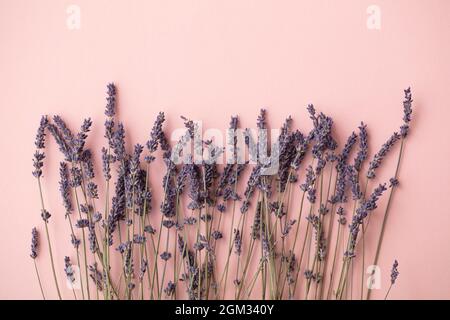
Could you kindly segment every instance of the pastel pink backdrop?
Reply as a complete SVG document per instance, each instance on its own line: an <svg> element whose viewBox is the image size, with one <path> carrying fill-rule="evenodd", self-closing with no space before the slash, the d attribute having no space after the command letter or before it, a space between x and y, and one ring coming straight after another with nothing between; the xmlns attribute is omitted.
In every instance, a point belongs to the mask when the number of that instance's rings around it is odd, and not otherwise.
<svg viewBox="0 0 450 320"><path fill-rule="evenodd" d="M288 114L294 117L294 125L305 130L310 127L304 108L310 102L336 120L336 132L341 142L363 120L369 125L371 153L399 126L402 114L402 89L412 86L414 101L414 120L400 175L401 185L395 196L380 263L386 286L390 265L395 257L400 261L400 278L390 297L401 299L450 299L450 228L449 201L450 183L448 130L450 114L448 101L450 73L450 2L445 0L416 0L270 1L266 0L188 1L50 1L0 0L0 146L1 154L0 203L0 299L41 298L29 252L31 226L40 225L38 189L30 173L35 131L41 114L60 114L73 126L77 126L83 117L92 117L94 125L88 146L102 146L106 82L115 81L119 91L119 115L129 129L130 140L144 142L158 111L166 111L169 128L181 126L180 114L203 121L205 127L226 128L229 115L239 114L243 126L253 126L259 107L267 107L271 124L278 126ZM45 199L54 216L50 228L54 241L56 261L61 266L64 255L71 252L66 225L61 213L56 170L45 170ZM81 7L81 30L68 30L66 9L71 3ZM373 3L381 8L381 30L368 30L366 8ZM47 292L53 289L47 254L45 249L38 261ZM55 165L60 158L52 142L48 151L48 163ZM396 156L390 156L382 172L392 172ZM63 295L70 297L70 291L64 288ZM381 297L385 291L379 291L373 297Z"/></svg>

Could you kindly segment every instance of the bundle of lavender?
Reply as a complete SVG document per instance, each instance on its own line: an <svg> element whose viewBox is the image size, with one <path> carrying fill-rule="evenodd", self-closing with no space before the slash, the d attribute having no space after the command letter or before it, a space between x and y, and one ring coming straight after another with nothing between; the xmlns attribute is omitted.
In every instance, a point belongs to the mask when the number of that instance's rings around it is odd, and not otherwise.
<svg viewBox="0 0 450 320"><path fill-rule="evenodd" d="M102 147L102 182L106 189L102 198L98 189L99 176L94 169L92 151L85 147L92 121L84 119L79 132L74 133L59 116L41 118L35 142L36 150L33 161L33 174L40 189L41 212L57 296L62 299L57 269L63 269L74 299L227 299L370 299L371 286L366 287L366 266L378 264L394 191L399 184L398 173L411 120L412 98L410 89L405 90L403 124L369 161L367 126L362 122L357 133L353 132L340 150L333 136L333 120L310 105L306 108L314 128L306 134L291 128L292 118L287 118L275 139L269 144L265 110L261 110L257 120L257 138L251 129L241 130L237 117L232 116L227 133L227 148L222 147L221 141L203 140L197 122L182 117L186 131L172 147L163 129L165 114L159 113L145 145L135 144L131 153L127 153L124 125L116 120L116 86L108 84L105 130L106 145ZM42 189L45 144L49 135L58 146L64 158L59 167L60 180L59 187L73 251L62 259L55 260L49 226L51 215L46 209ZM375 240L375 257L367 257L365 237L380 198L388 196L386 207L382 210L382 223ZM388 183L373 185L374 178L385 157L399 143L397 168ZM163 198L154 200L150 166L158 158L160 153L166 169L161 186ZM38 272L38 230L33 227L31 253L41 292L44 300L49 289L44 287ZM386 298L398 276L398 261L394 262ZM248 175L244 190L240 190L241 182ZM220 165L226 149L226 164ZM291 210L296 203L298 211Z"/></svg>

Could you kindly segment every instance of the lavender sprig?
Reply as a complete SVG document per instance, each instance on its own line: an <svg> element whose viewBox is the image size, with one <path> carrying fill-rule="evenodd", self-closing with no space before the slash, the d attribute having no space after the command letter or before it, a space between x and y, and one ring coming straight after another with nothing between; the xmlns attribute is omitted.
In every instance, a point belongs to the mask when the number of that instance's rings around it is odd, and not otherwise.
<svg viewBox="0 0 450 320"><path fill-rule="evenodd" d="M31 252L30 256L32 259L36 259L38 255L38 244L39 246L38 237L38 233L36 228L34 227L32 230L31 248Z"/></svg>

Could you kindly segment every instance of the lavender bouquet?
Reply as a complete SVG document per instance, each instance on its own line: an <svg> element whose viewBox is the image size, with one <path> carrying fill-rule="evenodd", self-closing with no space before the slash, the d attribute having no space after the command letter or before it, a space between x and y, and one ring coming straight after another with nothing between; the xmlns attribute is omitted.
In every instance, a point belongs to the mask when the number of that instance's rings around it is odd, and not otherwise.
<svg viewBox="0 0 450 320"><path fill-rule="evenodd" d="M225 149L219 141L203 139L197 122L182 116L185 133L172 145L164 131L165 113L158 113L146 143L127 147L125 126L117 118L116 86L109 83L107 90L104 130L105 144L101 147L102 173L95 172L92 151L85 145L93 122L86 118L76 132L69 128L60 116L42 117L37 131L33 161L33 173L40 191L40 209L56 292L59 299L63 299L56 270L62 268L74 299L102 299L109 300L132 299L285 299L370 299L371 288L364 288L366 265L378 265L394 192L399 184L399 168L410 126L412 110L411 89L405 90L403 123L370 159L368 129L364 122L350 135L341 148L333 135L334 125L332 118L316 110L312 104L307 107L307 113L312 123L312 130L306 133L292 128L292 117L287 117L270 145L266 110L261 110L256 122L256 138L253 130L240 128L238 116L231 116ZM43 195L43 173L46 143L56 143L62 155L59 167L59 193L73 251L62 259L54 257L50 232L51 213L46 210ZM377 173L385 158L399 144L396 169L389 181L379 184L374 183ZM375 257L367 256L366 235L372 216L377 211L382 215L382 223L375 242ZM38 269L38 230L35 226L32 230L31 255L41 292L44 300L52 288L41 281ZM152 163L161 159L165 166L164 177L158 187L152 179ZM387 297L398 277L398 262L394 261ZM387 204L381 211L378 207L380 197L387 197ZM162 191L160 198L155 200L154 190L159 187ZM103 194L99 192L98 183L105 187ZM361 286L354 285L359 279ZM226 162L221 164L225 154Z"/></svg>

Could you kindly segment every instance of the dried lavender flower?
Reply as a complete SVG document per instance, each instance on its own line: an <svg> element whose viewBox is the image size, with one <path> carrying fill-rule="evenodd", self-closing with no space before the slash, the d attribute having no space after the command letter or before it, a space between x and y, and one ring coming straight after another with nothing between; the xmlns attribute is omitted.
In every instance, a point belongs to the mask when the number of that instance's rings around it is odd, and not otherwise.
<svg viewBox="0 0 450 320"><path fill-rule="evenodd" d="M395 187L399 185L399 182L397 178L393 177L389 179L390 183L389 187L391 188Z"/></svg>
<svg viewBox="0 0 450 320"><path fill-rule="evenodd" d="M354 165L355 169L359 172L361 169L363 163L366 159L368 154L368 140L367 127L362 121L359 127L359 149L356 157L354 161Z"/></svg>
<svg viewBox="0 0 450 320"><path fill-rule="evenodd" d="M65 264L65 268L64 269L67 279L73 284L75 281L76 280L74 274L74 270L73 270L71 262L69 257L67 256L65 256L64 260Z"/></svg>
<svg viewBox="0 0 450 320"><path fill-rule="evenodd" d="M240 233L241 232L237 229L234 229L234 235L235 233L234 242L234 246L235 250L234 251L238 256L241 255L242 249L242 239Z"/></svg>
<svg viewBox="0 0 450 320"><path fill-rule="evenodd" d="M109 117L113 117L115 115L116 101L116 88L114 84L115 83L109 83L107 86L107 99L106 97L107 103L105 111L105 115Z"/></svg>
<svg viewBox="0 0 450 320"><path fill-rule="evenodd" d="M33 156L33 165L34 169L32 173L35 178L39 178L43 175L42 174L43 161L45 157L44 153L37 151L36 151Z"/></svg>
<svg viewBox="0 0 450 320"><path fill-rule="evenodd" d="M171 281L169 281L165 289L164 290L164 291L167 296L171 296L175 293L176 285L177 284L175 284Z"/></svg>
<svg viewBox="0 0 450 320"><path fill-rule="evenodd" d="M133 237L133 243L138 244L144 244L146 240L146 237L142 235L136 234Z"/></svg>
<svg viewBox="0 0 450 320"><path fill-rule="evenodd" d="M49 222L48 221L51 216L51 215L47 210L43 209L41 211L41 217L45 222Z"/></svg>
<svg viewBox="0 0 450 320"><path fill-rule="evenodd" d="M103 277L101 272L99 270L98 272L97 266L98 266L96 262L95 261L93 265L89 265L89 269L90 275L89 273L90 278L91 278L99 291L102 291L103 289Z"/></svg>
<svg viewBox="0 0 450 320"><path fill-rule="evenodd" d="M213 239L217 240L216 241L223 238L223 234L219 231L218 230L214 230L211 235Z"/></svg>
<svg viewBox="0 0 450 320"><path fill-rule="evenodd" d="M170 146L168 144L166 137L162 128L163 124L165 120L165 117L163 112L159 112L159 113L156 120L155 121L150 134L150 138L147 142L147 147L150 153L152 153L156 151L159 143L162 150L166 151L169 150Z"/></svg>
<svg viewBox="0 0 450 320"><path fill-rule="evenodd" d="M148 266L148 261L144 259L141 260L140 269L139 278L142 282L143 279Z"/></svg>
<svg viewBox="0 0 450 320"><path fill-rule="evenodd" d="M97 239L95 231L95 224L93 223L89 223L88 226L88 239L90 247L90 251L93 253L96 253L99 248L98 246Z"/></svg>
<svg viewBox="0 0 450 320"><path fill-rule="evenodd" d="M98 186L93 182L89 182L86 187L87 191L87 196L92 199L97 199L99 198L98 191Z"/></svg>
<svg viewBox="0 0 450 320"><path fill-rule="evenodd" d="M164 252L160 254L160 258L165 261L169 260L171 257L171 253L166 251L164 251Z"/></svg>
<svg viewBox="0 0 450 320"><path fill-rule="evenodd" d="M76 237L74 234L71 234L71 242L74 248L77 249L78 249L78 248L81 243L82 242L78 239Z"/></svg>
<svg viewBox="0 0 450 320"><path fill-rule="evenodd" d="M102 156L103 172L104 176L107 181L111 179L110 168L110 157L107 149L103 147L102 150Z"/></svg>
<svg viewBox="0 0 450 320"><path fill-rule="evenodd" d="M71 213L73 208L72 206L72 202L70 196L70 189L69 176L68 167L66 163L64 162L60 162L60 171L59 169L60 175L59 188L63 201L63 205L66 210L65 214L67 215Z"/></svg>
<svg viewBox="0 0 450 320"><path fill-rule="evenodd" d="M144 227L144 232L151 234L155 234L156 232L156 230L150 225L148 225Z"/></svg>
<svg viewBox="0 0 450 320"><path fill-rule="evenodd" d="M47 116L42 116L40 122L40 124L38 128L35 140L35 145L37 149L44 149L45 147L45 139L46 133L45 135L45 130L48 124L48 121Z"/></svg>
<svg viewBox="0 0 450 320"><path fill-rule="evenodd" d="M289 233L294 224L298 221L294 219L295 220L288 220L290 221L286 223L281 233L281 238L285 238Z"/></svg>
<svg viewBox="0 0 450 320"><path fill-rule="evenodd" d="M399 275L398 269L398 262L399 261L395 260L392 267L391 274L391 284L394 285Z"/></svg>
<svg viewBox="0 0 450 320"><path fill-rule="evenodd" d="M31 248L31 252L30 256L32 259L36 259L38 255L37 251L38 249L39 242L38 241L38 232L36 228L34 227L32 230Z"/></svg>
<svg viewBox="0 0 450 320"><path fill-rule="evenodd" d="M406 88L408 89L404 90L405 96L405 100L403 101L404 111L403 122L404 122L400 129L400 133L403 139L404 138L408 135L409 129L409 124L411 120L412 110L412 99L411 88Z"/></svg>
<svg viewBox="0 0 450 320"><path fill-rule="evenodd" d="M89 226L89 220L87 219L81 219L77 220L77 221L75 225L78 228L85 228Z"/></svg>
<svg viewBox="0 0 450 320"><path fill-rule="evenodd" d="M38 128L35 140L35 145L37 149L34 154L33 157L33 164L34 170L32 173L34 177L39 178L43 175L42 174L43 161L45 157L44 153L37 150L44 149L45 147L45 130L48 125L48 121L46 116L42 116L41 119L40 124Z"/></svg>
<svg viewBox="0 0 450 320"><path fill-rule="evenodd" d="M360 189L360 186L358 178L358 173L355 167L351 165L350 165L348 166L347 167L347 173L351 187L353 198L353 200L357 200L361 199L363 195Z"/></svg>
<svg viewBox="0 0 450 320"><path fill-rule="evenodd" d="M369 167L367 174L367 178L371 179L375 177L375 172L377 168L381 165L382 161L395 144L400 138L401 137L397 132L393 132L395 133L385 142L381 148L374 156L373 160L370 162Z"/></svg>

